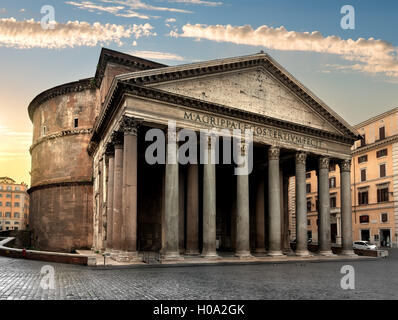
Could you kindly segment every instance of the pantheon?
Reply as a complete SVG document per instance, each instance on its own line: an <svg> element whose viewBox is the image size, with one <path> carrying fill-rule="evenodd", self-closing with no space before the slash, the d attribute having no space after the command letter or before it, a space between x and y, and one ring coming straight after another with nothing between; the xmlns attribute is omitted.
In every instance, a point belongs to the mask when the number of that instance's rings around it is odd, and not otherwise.
<svg viewBox="0 0 398 320"><path fill-rule="evenodd" d="M307 239L306 172L316 171L318 182L318 226L319 240L318 255L331 255L329 166L339 165L341 178L341 220L342 254L352 255L352 224L350 178L351 147L359 135L352 127L266 53L169 66L108 49L102 49L94 77L57 86L41 93L30 104L28 110L34 129L33 143L30 150L32 156L30 222L35 247L45 250L68 252L85 248L100 252L109 252L114 260L129 261L140 259L142 252L159 252L163 260L180 260L189 255L200 255L205 259L221 259L219 252L232 252L236 257L243 258L259 255L282 256L290 249L289 218L289 184L294 180L294 202L296 239L295 252L298 256L309 256ZM178 129L189 129L198 134L201 129L251 128L253 132L253 170L247 175L236 175L234 163L182 163L149 164L144 154L151 143L146 137L149 130L158 129L167 135L168 121L173 121ZM166 138L165 152L170 153L170 140Z"/></svg>

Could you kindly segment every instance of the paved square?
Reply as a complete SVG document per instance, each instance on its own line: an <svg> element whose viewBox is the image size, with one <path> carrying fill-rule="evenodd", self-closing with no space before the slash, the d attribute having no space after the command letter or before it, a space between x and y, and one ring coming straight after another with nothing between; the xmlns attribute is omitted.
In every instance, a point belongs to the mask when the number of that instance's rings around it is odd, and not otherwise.
<svg viewBox="0 0 398 320"><path fill-rule="evenodd" d="M40 288L41 275L40 270L46 263L37 261L19 260L0 257L0 299L132 299L398 299L398 249L390 249L390 258L368 261L315 263L307 262L280 264L180 267L101 270L82 266L49 263L55 268L55 290L44 290ZM355 290L341 290L340 281L343 276L339 271L344 264L351 264L355 269Z"/></svg>

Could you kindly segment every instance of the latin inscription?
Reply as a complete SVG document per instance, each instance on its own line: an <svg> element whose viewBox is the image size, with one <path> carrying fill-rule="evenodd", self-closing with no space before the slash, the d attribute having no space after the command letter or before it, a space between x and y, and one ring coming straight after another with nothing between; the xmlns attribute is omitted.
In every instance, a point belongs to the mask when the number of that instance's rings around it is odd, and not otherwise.
<svg viewBox="0 0 398 320"><path fill-rule="evenodd" d="M200 123L209 126L228 129L253 130L253 134L258 136L262 136L283 142L291 143L299 145L307 145L315 148L319 148L323 145L321 140L283 131L278 129L264 127L241 122L219 117L203 114L188 112L184 112L184 120L188 120L196 123Z"/></svg>

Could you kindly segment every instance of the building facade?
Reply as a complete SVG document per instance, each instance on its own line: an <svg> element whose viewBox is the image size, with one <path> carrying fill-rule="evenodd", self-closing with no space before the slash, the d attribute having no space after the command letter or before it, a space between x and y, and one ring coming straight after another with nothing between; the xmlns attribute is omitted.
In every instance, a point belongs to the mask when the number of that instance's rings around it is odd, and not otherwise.
<svg viewBox="0 0 398 320"><path fill-rule="evenodd" d="M398 192L398 107L385 113L378 115L358 124L354 127L363 138L355 142L352 149L351 186L353 239L368 241L381 247L398 247L397 229L398 217L398 208L395 198ZM340 245L341 241L340 174L339 166L331 165L329 172L330 203L331 221L331 242ZM319 207L316 171L306 173L307 213L307 229L308 237L314 242L318 242L318 213ZM294 228L295 220L294 206L290 205L291 240L295 240L295 232ZM294 185L294 179L290 182ZM292 188L290 192L293 197Z"/></svg>
<svg viewBox="0 0 398 320"><path fill-rule="evenodd" d="M27 192L27 185L23 183L19 184L9 177L0 177L0 231L11 230L24 230L28 227L29 215L29 196Z"/></svg>
<svg viewBox="0 0 398 320"><path fill-rule="evenodd" d="M289 241L288 194L290 177L296 177L294 199L297 215L297 255L307 255L306 171L318 170L319 199L320 207L319 249L321 254L331 254L330 228L329 167L335 165L341 168L341 188L345 196L341 198L341 240L344 254L352 254L352 220L350 191L350 169L351 147L358 136L357 132L266 53L169 67L145 60L104 49L101 54L96 76L90 81L96 93L96 105L93 109L92 126L79 150L91 161L89 166L80 165L80 159L72 158L73 151L67 157L69 168L79 167L91 176L92 193L91 232L91 242L87 240L95 251L110 251L114 259L123 261L137 259L139 251L160 251L164 260L180 260L184 254L201 254L206 258L218 258L217 250L233 251L237 257L247 257L253 254L283 255L290 247ZM146 154L154 141L153 132L164 136L164 158L176 157L176 151L182 142L177 140L181 129L189 129L198 140L198 146L212 159L212 135L198 139L200 130L253 130L253 141L240 141L241 156L253 152L253 171L249 174L235 175L236 166L232 163L213 163L191 162L183 164L177 162L149 163ZM62 224L75 222L73 202L61 212L62 220L45 225L48 214L40 207L44 200L38 193L35 209L38 237L42 236L43 228L50 229ZM73 104L70 98L58 112L65 115ZM33 117L40 109L47 110L48 106L37 103L31 110ZM41 168L42 162L33 160L32 150L32 168ZM42 127L44 117L37 116L36 127ZM170 120L176 127L176 133L170 130ZM220 148L226 143L222 137L218 139ZM61 158L57 168L61 169L65 159ZM64 169L62 179L71 176ZM73 238L74 233L71 228L68 233ZM48 174L53 175L55 170L49 169ZM54 229L53 236L61 231ZM55 99L53 93L48 99ZM62 136L54 139L66 139Z"/></svg>

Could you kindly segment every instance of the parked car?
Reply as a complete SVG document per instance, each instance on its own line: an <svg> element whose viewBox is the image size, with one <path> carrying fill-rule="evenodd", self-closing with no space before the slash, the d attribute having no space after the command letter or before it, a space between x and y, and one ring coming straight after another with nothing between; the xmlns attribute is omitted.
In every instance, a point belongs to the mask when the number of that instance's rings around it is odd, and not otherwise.
<svg viewBox="0 0 398 320"><path fill-rule="evenodd" d="M372 250L377 250L377 246L373 244L371 244L367 241L357 241L353 242L353 248L355 249Z"/></svg>

